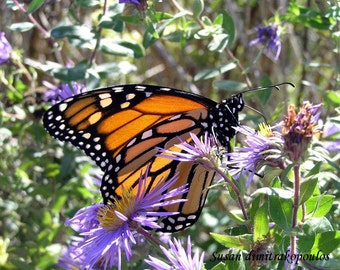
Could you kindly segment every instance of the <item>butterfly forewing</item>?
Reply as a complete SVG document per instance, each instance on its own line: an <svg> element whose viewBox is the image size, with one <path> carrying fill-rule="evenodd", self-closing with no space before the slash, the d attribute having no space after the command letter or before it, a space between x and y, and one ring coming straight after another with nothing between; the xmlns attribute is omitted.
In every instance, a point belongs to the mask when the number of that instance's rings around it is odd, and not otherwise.
<svg viewBox="0 0 340 270"><path fill-rule="evenodd" d="M120 198L125 189L130 188L137 194L139 176L150 166L147 183L147 192L160 182L165 182L178 172L179 177L172 189L187 183L190 190L182 196L188 200L177 205L157 209L153 211L177 211L178 215L165 217L161 222L163 226L161 231L178 231L192 225L198 218L207 195L207 189L211 183L215 172L206 171L202 166L189 162L181 162L157 156L157 148L181 151L173 145L180 143L178 137L191 142L190 132L202 137L205 131L215 135L222 145L228 147L230 138L236 133L232 127L238 125L238 113L243 107L243 100L241 94L220 104L206 98L183 91L162 87L143 85L122 85L96 90L78 95L67 99L49 109L44 116L44 126L51 135L62 141L67 141L80 148L97 163L104 172L101 189L104 202Z"/></svg>

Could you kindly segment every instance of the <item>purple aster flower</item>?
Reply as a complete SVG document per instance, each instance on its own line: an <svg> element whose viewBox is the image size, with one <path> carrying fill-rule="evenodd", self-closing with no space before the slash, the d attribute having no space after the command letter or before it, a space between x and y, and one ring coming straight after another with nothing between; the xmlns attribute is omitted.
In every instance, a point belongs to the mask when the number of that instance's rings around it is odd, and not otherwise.
<svg viewBox="0 0 340 270"><path fill-rule="evenodd" d="M57 87L56 87L52 84L46 81L42 81L43 85L50 89L45 92L45 100L51 102L54 104L65 99L84 92L86 91L86 89L85 85L81 85L75 82L72 82L68 84L61 84Z"/></svg>
<svg viewBox="0 0 340 270"><path fill-rule="evenodd" d="M10 58L10 56L12 52L12 48L5 36L5 34L4 32L0 32L0 64L6 63Z"/></svg>
<svg viewBox="0 0 340 270"><path fill-rule="evenodd" d="M182 269L183 270L199 270L204 269L204 252L200 255L197 249L192 257L191 242L190 235L187 240L186 250L182 245L179 240L175 239L173 241L169 240L168 244L170 249L163 247L165 246L160 246L160 248L166 257L169 262L164 262L164 261L149 255L149 260L145 258L145 262L155 269L160 270Z"/></svg>
<svg viewBox="0 0 340 270"><path fill-rule="evenodd" d="M322 146L326 149L330 151L339 152L340 150L340 124L339 124L335 122L326 122L323 128L322 137Z"/></svg>
<svg viewBox="0 0 340 270"><path fill-rule="evenodd" d="M313 135L319 133L319 128L317 125L317 121L321 113L322 104L313 105L307 101L305 101L297 114L295 111L295 106L291 104L288 108L288 115L284 117L284 120L282 126L282 133L284 140L284 151L288 158L293 162L297 163L301 162L305 160L305 155L312 139Z"/></svg>
<svg viewBox="0 0 340 270"><path fill-rule="evenodd" d="M142 13L144 14L145 11L148 6L147 1L148 0L119 0L119 3L122 4L132 4L136 6L137 10L138 10Z"/></svg>
<svg viewBox="0 0 340 270"><path fill-rule="evenodd" d="M97 216L98 211L105 205L103 204L93 204L93 205L83 208L77 211L73 218L69 219L66 221L66 225L71 227L74 230L79 233L86 232L94 228L98 227L99 223Z"/></svg>
<svg viewBox="0 0 340 270"><path fill-rule="evenodd" d="M275 55L275 59L276 61L279 57L281 50L281 48L280 35L282 31L280 26L273 24L269 24L271 25L254 28L257 32L257 38L253 40L249 43L249 46L252 46L256 44L261 44L265 45L266 49L265 54L267 55L270 49Z"/></svg>
<svg viewBox="0 0 340 270"><path fill-rule="evenodd" d="M76 269L80 269L83 263L84 257L81 253L81 251L78 247L79 243L83 241L83 238L79 237L71 237L71 244L62 252L62 256L58 258L58 260L57 265L63 268L64 269L71 269L69 270Z"/></svg>
<svg viewBox="0 0 340 270"><path fill-rule="evenodd" d="M79 253L84 258L82 261L82 269L91 269L95 266L105 269L116 266L121 270L121 254L125 253L125 258L129 261L132 255L132 250L131 245L136 243L142 235L146 236L148 233L143 227L154 229L160 228L157 222L160 217L178 214L178 212L156 212L153 209L186 201L185 199L176 199L176 197L187 192L187 188L183 186L164 193L177 181L177 175L165 182L161 182L155 186L152 190L147 191L147 172L139 178L137 194L134 194L132 189L126 190L120 200L115 200L107 205L99 204L93 205L79 211L68 223L78 232L84 237L83 241L79 242L75 251Z"/></svg>
<svg viewBox="0 0 340 270"><path fill-rule="evenodd" d="M180 137L178 137L181 143L174 146L182 150L181 152L158 148L158 150L161 154L158 155L161 157L167 158L181 161L192 161L200 164L208 170L214 169L218 166L219 160L217 153L217 148L214 140L212 136L207 133L206 132L204 138L199 139L194 133L190 133L191 138L190 142L184 140Z"/></svg>
<svg viewBox="0 0 340 270"><path fill-rule="evenodd" d="M263 166L267 165L273 167L284 168L284 162L282 154L283 144L283 140L281 136L278 132L273 132L267 125L260 125L260 131L258 132L245 126L235 127L236 131L241 133L247 136L245 143L248 146L242 147L235 147L234 152L229 153L227 154L228 160L226 163L226 167L230 168L229 170L230 174L235 176L237 179L241 174L250 173L247 183L249 185L255 173L259 171Z"/></svg>

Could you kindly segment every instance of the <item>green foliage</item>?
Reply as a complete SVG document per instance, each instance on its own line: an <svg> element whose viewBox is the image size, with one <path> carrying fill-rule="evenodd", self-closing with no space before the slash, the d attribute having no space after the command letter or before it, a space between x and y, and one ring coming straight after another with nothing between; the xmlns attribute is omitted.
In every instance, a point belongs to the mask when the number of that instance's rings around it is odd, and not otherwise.
<svg viewBox="0 0 340 270"><path fill-rule="evenodd" d="M53 1L33 0L17 6L17 1L4 1L0 25L13 48L10 61L0 65L0 269L57 269L55 265L62 250L69 243L72 233L64 224L79 209L101 200L98 187L91 180L102 175L99 169L80 152L49 137L42 127L41 116L51 104L44 100L45 87L43 81L55 84L77 82L91 89L112 84L143 83L162 85L195 92L213 99L218 100L242 90L289 81L296 84L296 89L280 85L280 91L266 91L245 94L246 103L262 113L270 125L281 121L288 105L292 103L298 105L309 99L316 103L325 103L321 119L323 123L340 125L339 24L340 20L339 3L327 5L325 11L317 5L309 6L303 1L289 1L288 6L271 13L276 7L274 1L232 1L234 6L229 6L226 1L179 1L175 6L173 1L149 1L148 10L138 11L134 5L124 5L107 1ZM282 171L270 171L267 167L251 185L247 186L244 177L234 181L245 199L249 220L244 219L235 200L237 196L230 187L212 190L200 219L193 227L177 236L192 235L192 242L206 252L206 269L283 269L285 260L270 260L259 266L246 257L252 249L261 254L269 250L274 254L286 254L291 237L297 237L296 245L299 253L330 257L326 260L312 260L306 265L300 260L299 265L336 269L340 259L339 205L340 175L339 153L330 149L325 150L327 143L340 143L339 131L328 136L322 134L310 148L311 156L301 167L301 180L296 227L292 227L294 200L292 177L293 164ZM282 27L281 45L282 49L279 59L275 61L273 53L262 44L248 45L256 36L254 22L265 24L275 23ZM241 122L256 129L258 123L264 121L261 115L246 108L241 116ZM144 257L137 257L130 265L140 265ZM234 260L236 255L241 256L242 260Z"/></svg>

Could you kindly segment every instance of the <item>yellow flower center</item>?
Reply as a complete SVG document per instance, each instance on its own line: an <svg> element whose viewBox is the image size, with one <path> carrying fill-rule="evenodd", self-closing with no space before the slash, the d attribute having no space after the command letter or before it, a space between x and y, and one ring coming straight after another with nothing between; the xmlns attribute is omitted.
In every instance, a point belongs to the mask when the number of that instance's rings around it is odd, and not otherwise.
<svg viewBox="0 0 340 270"><path fill-rule="evenodd" d="M118 217L115 211L117 211L124 215L125 217L130 218L134 214L136 206L136 198L131 188L127 192L123 192L122 198L119 200L114 199L114 200L110 202L106 205L99 209L97 216L99 222L102 227L108 230L114 230L118 228L123 225L125 221L124 221Z"/></svg>
<svg viewBox="0 0 340 270"><path fill-rule="evenodd" d="M269 125L268 127L268 125L264 123L260 123L259 126L259 131L262 136L263 134L263 136L268 138L274 136L274 135L270 127Z"/></svg>

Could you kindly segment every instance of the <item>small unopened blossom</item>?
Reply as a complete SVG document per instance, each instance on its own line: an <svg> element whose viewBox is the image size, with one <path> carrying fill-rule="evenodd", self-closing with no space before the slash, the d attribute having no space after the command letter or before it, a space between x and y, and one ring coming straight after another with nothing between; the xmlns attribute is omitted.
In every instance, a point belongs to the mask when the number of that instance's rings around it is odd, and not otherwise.
<svg viewBox="0 0 340 270"><path fill-rule="evenodd" d="M43 85L45 85L48 89L45 93L45 100L51 102L54 104L65 99L81 93L85 92L86 90L85 86L77 83L76 82L72 82L67 84L61 84L57 87L50 83L46 81L42 81Z"/></svg>
<svg viewBox="0 0 340 270"><path fill-rule="evenodd" d="M7 62L10 58L12 51L12 47L6 38L4 32L0 32L0 64L3 64Z"/></svg>
<svg viewBox="0 0 340 270"><path fill-rule="evenodd" d="M199 139L194 133L190 133L191 142L185 141L179 136L180 144L177 144L174 146L182 151L175 151L159 148L158 150L162 153L158 155L162 157L185 162L186 161L190 161L195 162L202 165L208 170L216 168L218 166L219 160L217 153L217 148L214 139L207 133L205 133L204 138Z"/></svg>
<svg viewBox="0 0 340 270"><path fill-rule="evenodd" d="M83 237L83 240L77 243L71 250L73 254L77 254L82 258L81 262L81 269L92 269L98 267L101 269L110 269L114 266L121 270L121 263L123 253L128 262L132 255L132 245L136 245L142 236L141 232L148 232L143 228L159 229L160 227L157 222L160 217L178 214L178 212L163 212L153 211L157 208L186 201L186 199L175 199L183 197L181 195L187 192L187 188L183 186L164 193L177 181L177 175L165 182L161 182L152 189L147 191L147 177L148 171L145 174L140 176L138 184L137 194L134 194L133 190L129 189L124 192L121 199L113 201L106 205L100 204L96 204L78 211L74 217L66 222Z"/></svg>
<svg viewBox="0 0 340 270"><path fill-rule="evenodd" d="M284 141L284 151L291 162L298 163L304 161L306 152L314 135L319 132L319 128L317 125L317 121L321 112L320 111L322 104L313 105L307 101L303 103L303 104L298 113L296 113L296 109L294 105L290 105L288 108L288 114L284 118L282 126L282 133Z"/></svg>
<svg viewBox="0 0 340 270"><path fill-rule="evenodd" d="M251 245L251 249L247 257L248 258L253 269L259 269L260 267L267 266L271 259L268 255L269 254L273 254L274 252L274 240L269 237L265 237L264 239L260 240L258 240Z"/></svg>
<svg viewBox="0 0 340 270"><path fill-rule="evenodd" d="M226 168L228 167L229 172L237 178L241 174L250 173L246 184L249 185L254 175L265 165L282 169L284 168L284 162L282 154L283 145L283 141L280 134L277 132L273 132L269 127L262 125L264 126L260 126L260 131L258 132L248 127L244 126L235 127L236 131L247 136L245 141L246 147L235 147L234 151L227 154Z"/></svg>
<svg viewBox="0 0 340 270"><path fill-rule="evenodd" d="M271 25L254 28L257 32L257 38L253 40L248 45L252 46L256 44L261 44L265 46L266 47L265 54L267 55L270 49L274 54L275 58L276 61L279 57L281 50L281 45L280 36L282 31L280 26L279 26L275 24L269 24Z"/></svg>
<svg viewBox="0 0 340 270"><path fill-rule="evenodd" d="M162 260L155 257L149 255L149 259L145 259L145 262L149 264L153 269L162 270L170 270L174 269L189 270L199 270L204 269L204 252L200 255L197 249L192 257L191 241L189 236L187 239L186 249L184 248L179 240L175 239L173 241L169 240L168 244L170 249L165 248L164 246L159 246L165 256L167 260Z"/></svg>

